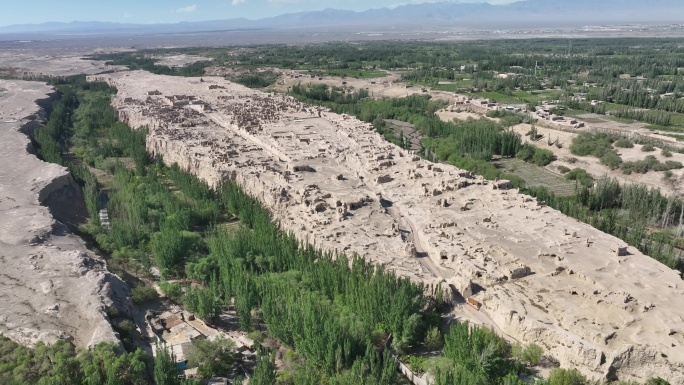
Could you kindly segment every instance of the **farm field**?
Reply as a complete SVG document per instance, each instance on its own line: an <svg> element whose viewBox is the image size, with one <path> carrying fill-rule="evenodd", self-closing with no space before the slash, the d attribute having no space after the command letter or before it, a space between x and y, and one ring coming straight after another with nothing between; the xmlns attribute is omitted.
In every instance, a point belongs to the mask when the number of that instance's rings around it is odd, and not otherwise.
<svg viewBox="0 0 684 385"><path fill-rule="evenodd" d="M551 192L559 196L570 196L576 193L576 185L575 181L568 181L560 175L554 173L545 168L514 158L500 159L492 161L498 167L509 173L516 175L523 179L528 187L545 187Z"/></svg>

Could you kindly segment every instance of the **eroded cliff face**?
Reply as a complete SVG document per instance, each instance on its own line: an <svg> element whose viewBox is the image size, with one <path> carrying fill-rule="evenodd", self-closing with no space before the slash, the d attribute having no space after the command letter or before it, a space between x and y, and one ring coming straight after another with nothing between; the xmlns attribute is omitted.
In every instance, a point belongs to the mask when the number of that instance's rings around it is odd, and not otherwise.
<svg viewBox="0 0 684 385"><path fill-rule="evenodd" d="M658 375L674 383L684 383L684 285L678 273L631 248L626 256L614 252L621 241L549 208L499 182L489 182L454 167L427 162L386 142L364 122L300 103L282 95L269 95L237 86L219 78L192 79L163 77L141 72L98 76L119 88L113 104L127 124L152 126L147 142L148 149L169 164L175 163L215 186L225 179L233 180L266 205L284 228L324 249L358 253L411 279L434 285L437 281L479 301L483 307L472 320L492 327L521 342L540 344L565 367L577 368L590 377L642 381Z"/></svg>
<svg viewBox="0 0 684 385"><path fill-rule="evenodd" d="M105 262L86 248L85 243L54 218L49 207L43 206L68 189L80 189L66 168L41 161L34 155L30 140L24 133L29 133L45 120L45 111L36 101L48 102L55 92L51 88L41 82L0 81L0 113L0 161L3 166L0 170L0 333L22 344L32 345L39 341L51 343L59 339L71 340L79 347L92 346L100 342L118 342L118 337L110 325L107 312L113 310L125 313L131 309L128 286L116 276L108 272ZM69 210L67 206L52 209Z"/></svg>
<svg viewBox="0 0 684 385"><path fill-rule="evenodd" d="M562 327L555 327L526 312L517 312L512 304L521 302L514 296L501 296L494 295L486 297L487 311L504 332L520 341L534 342L543 347L546 352L558 360L563 367L578 368L587 375L603 379L644 381L656 377L666 378L671 384L684 384L684 366L677 356L669 357L665 351L679 348L675 338L671 339L669 347L656 342L663 339L662 335L674 336L677 332L663 330L661 336L650 339L640 327L632 338L641 341L641 345L623 341L616 344L609 341L616 336L612 334L607 336L587 330L583 333L571 332ZM643 322L636 313L635 318L629 322L636 323ZM615 333L620 332L616 326Z"/></svg>

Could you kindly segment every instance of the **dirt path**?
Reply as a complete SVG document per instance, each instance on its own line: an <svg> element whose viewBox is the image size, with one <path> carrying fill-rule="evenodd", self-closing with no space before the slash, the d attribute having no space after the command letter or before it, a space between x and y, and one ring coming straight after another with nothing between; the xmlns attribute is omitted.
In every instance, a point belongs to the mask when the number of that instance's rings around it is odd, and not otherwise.
<svg viewBox="0 0 684 385"><path fill-rule="evenodd" d="M413 239L414 245L416 249L416 256L421 265L432 273L435 277L443 279L447 278L438 267L434 263L422 245L420 239L413 223L410 218L403 216L397 206L397 211L402 218L403 218L410 228Z"/></svg>

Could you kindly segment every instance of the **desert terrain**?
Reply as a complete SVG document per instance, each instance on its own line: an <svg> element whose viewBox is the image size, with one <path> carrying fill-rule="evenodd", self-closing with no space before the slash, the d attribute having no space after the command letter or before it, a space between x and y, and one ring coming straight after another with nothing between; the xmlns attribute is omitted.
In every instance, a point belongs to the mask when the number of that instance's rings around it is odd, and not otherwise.
<svg viewBox="0 0 684 385"><path fill-rule="evenodd" d="M148 149L169 164L176 163L214 186L226 179L234 180L268 207L284 228L324 249L362 255L401 274L433 286L439 283L454 289L454 302L462 301L459 295L479 302L483 307L472 318L491 325L516 341L539 343L565 367L576 367L592 377L644 380L659 375L674 383L684 382L684 291L680 275L617 239L567 217L510 188L508 181L490 182L450 166L428 162L383 140L369 125L347 116L335 114L323 108L304 105L285 95L251 90L218 77L190 78L167 77L136 71L92 76L88 79L107 81L120 91L112 102L122 120L134 127L149 126Z"/></svg>
<svg viewBox="0 0 684 385"><path fill-rule="evenodd" d="M118 342L118 338L110 325L107 311L128 312L131 306L127 286L116 276L108 272L105 262L87 249L84 242L53 216L54 211L63 211L64 202L79 199L80 190L66 168L39 160L35 154L27 133L46 120L45 112L37 101L48 102L55 91L44 83L0 80L0 141L3 168L0 172L0 307L0 333L23 344L32 345L39 341L48 343L67 338L79 347L92 346L100 342Z"/></svg>
<svg viewBox="0 0 684 385"><path fill-rule="evenodd" d="M81 48L65 49L45 48L41 49L23 48L13 47L9 49L0 49L0 77L23 78L32 78L44 76L51 76L56 77L83 74L94 74L125 69L121 66L110 66L102 62L90 60L83 58L88 54L92 54L94 51Z"/></svg>

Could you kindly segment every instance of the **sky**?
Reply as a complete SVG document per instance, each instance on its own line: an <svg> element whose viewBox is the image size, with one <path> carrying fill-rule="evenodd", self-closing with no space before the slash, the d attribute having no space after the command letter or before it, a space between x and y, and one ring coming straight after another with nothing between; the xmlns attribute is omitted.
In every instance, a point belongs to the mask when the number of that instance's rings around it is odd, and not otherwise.
<svg viewBox="0 0 684 385"><path fill-rule="evenodd" d="M255 19L279 15L285 13L320 10L327 8L344 9L362 11L371 8L394 7L403 4L424 2L437 0L65 0L61 1L51 0L0 0L0 26L20 24L35 24L53 21L61 22L82 21L103 21L125 23L168 23L184 21L197 21L226 19L243 17L251 19ZM514 0L487 0L493 4L509 3ZM485 2L482 0L461 0L461 2Z"/></svg>

